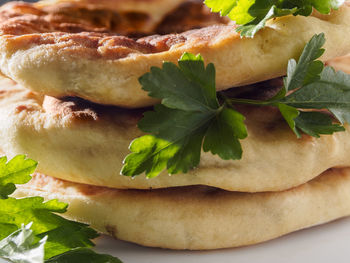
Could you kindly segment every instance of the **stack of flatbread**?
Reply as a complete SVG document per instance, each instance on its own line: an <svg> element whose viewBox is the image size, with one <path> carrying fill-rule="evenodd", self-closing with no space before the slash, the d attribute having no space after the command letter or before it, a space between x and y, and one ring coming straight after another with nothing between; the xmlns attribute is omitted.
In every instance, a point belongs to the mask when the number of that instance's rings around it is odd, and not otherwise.
<svg viewBox="0 0 350 263"><path fill-rule="evenodd" d="M9 157L24 153L39 162L38 172L30 183L19 187L16 196L42 196L49 199L57 198L69 204L68 217L91 225L100 231L121 239L144 245L176 249L215 249L253 244L274 238L296 230L327 222L350 214L350 167L350 128L343 132L322 136L318 139L304 135L298 140L278 112L269 108L240 108L246 117L249 137L242 141L243 159L236 161L225 161L209 153L202 153L199 167L187 173L169 176L166 171L156 178L148 179L143 175L132 178L119 175L131 141L143 134L136 126L144 112L159 102L142 90L137 78L150 70L150 66L161 66L163 61L176 62L184 52L201 53L206 63L213 62L217 72L217 90L249 91L255 97L266 96L266 92L280 85L280 78L286 74L288 59L299 57L303 48L313 35L324 32L327 40L322 60L342 70L347 70L349 58L337 58L350 52L350 7L346 4L329 15L288 16L273 20L253 38L241 38L235 31L235 25L225 18L210 12L201 1L181 0L47 0L34 4L11 2L0 7L0 69L3 75L0 81L0 149Z"/></svg>

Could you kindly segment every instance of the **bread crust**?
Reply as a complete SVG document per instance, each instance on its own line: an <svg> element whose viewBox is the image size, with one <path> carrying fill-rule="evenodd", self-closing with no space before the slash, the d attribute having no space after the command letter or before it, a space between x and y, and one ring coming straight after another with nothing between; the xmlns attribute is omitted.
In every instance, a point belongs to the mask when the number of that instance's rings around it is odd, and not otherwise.
<svg viewBox="0 0 350 263"><path fill-rule="evenodd" d="M144 110L126 110L115 107L98 105L76 98L56 99L52 97L44 97L27 90L7 79L1 79L0 84L0 145L7 156L25 153L39 162L38 171L61 179L88 184L106 186L113 188L130 188L143 189L193 185L208 185L232 191L252 192L271 191L278 191L297 186L310 180L331 167L349 167L350 139L350 131L347 125L347 131L323 136L318 139L304 135L302 139L297 139L278 111L272 108L262 108L242 107L238 108L246 117L246 124L248 128L248 138L241 141L243 149L243 159L235 161L225 161L209 153L202 153L199 167L187 173L170 176L164 171L158 178L146 179L144 175L137 176L133 179L119 174L123 160L129 152L128 147L132 140L142 135L136 126Z"/></svg>
<svg viewBox="0 0 350 263"><path fill-rule="evenodd" d="M41 8L50 8L54 7L59 8L63 6L68 6L92 9L107 9L112 10L117 12L128 13L136 13L147 14L151 18L148 25L147 29L151 31L165 16L180 5L189 0L42 0L35 4L36 7Z"/></svg>
<svg viewBox="0 0 350 263"><path fill-rule="evenodd" d="M148 191L134 190L118 190L70 183L42 175L36 175L29 184L21 186L15 193L16 197L35 196L42 196L48 199L56 198L70 204L66 216L71 219L87 223L98 230L120 239L147 246L175 249L189 249L193 250L214 249L250 245L275 238L297 230L324 223L346 216L350 216L350 169L331 169L312 181L296 188L287 191L249 194L230 192L208 187L183 187Z"/></svg>
<svg viewBox="0 0 350 263"><path fill-rule="evenodd" d="M313 15L309 17L289 16L273 20L252 39L240 38L233 25L216 25L177 34L145 37L135 40L125 37L91 31L83 33L56 32L60 29L47 30L29 27L30 34L24 31L29 29L24 26L11 27L11 18L0 24L0 51L2 55L0 59L0 69L2 73L28 88L40 93L57 97L66 96L78 96L94 102L132 108L147 106L158 102L150 97L141 88L138 82L139 77L150 70L150 66L161 66L163 61L176 62L184 52L201 53L206 63L214 62L217 72L217 89L221 90L285 75L287 63L290 58L298 58L304 46L314 34L324 32L327 38L326 51L323 60L349 53L348 37L350 33L350 8L347 3L337 11L328 16ZM40 15L34 13L31 17L32 24L40 20ZM7 12L17 5L12 5L1 8Z"/></svg>

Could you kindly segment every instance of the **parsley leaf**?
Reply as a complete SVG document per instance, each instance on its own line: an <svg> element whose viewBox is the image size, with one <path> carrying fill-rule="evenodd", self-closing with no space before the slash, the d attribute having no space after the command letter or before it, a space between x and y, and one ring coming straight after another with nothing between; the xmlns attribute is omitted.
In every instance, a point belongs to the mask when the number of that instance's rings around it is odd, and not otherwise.
<svg viewBox="0 0 350 263"><path fill-rule="evenodd" d="M317 80L297 90L283 99L281 102L293 107L307 109L329 109L341 123L350 122L350 75L342 72L336 72L332 67L326 67L322 72L319 80Z"/></svg>
<svg viewBox="0 0 350 263"><path fill-rule="evenodd" d="M342 72L335 72L331 67L324 67L323 63L317 60L324 52L323 46L326 40L324 34L314 36L305 47L297 63L294 59L289 60L287 76L284 80L284 85L274 97L264 101L251 100L238 98L228 98L221 94L224 101L221 105L216 97L215 82L215 69L212 63L205 67L202 57L186 53L179 61L178 66L169 62L163 63L163 68L152 68L150 73L146 73L139 80L144 90L148 91L150 96L161 99L162 104L154 106L154 111L146 112L143 119L138 124L140 129L149 134L134 140L130 146L131 153L125 159L121 174L128 176L135 176L145 172L147 177L154 177L167 168L168 174L184 173L199 165L201 150L220 156L224 160L236 160L242 158L242 148L239 140L247 138L247 131L244 123L245 117L234 109L234 104L240 104L277 107L289 126L299 139L303 133L319 138L321 134L329 134L346 130L343 126L333 121L332 113L341 124L350 121L350 76Z"/></svg>
<svg viewBox="0 0 350 263"><path fill-rule="evenodd" d="M242 155L242 149L240 144L239 139L243 139L247 137L247 132L246 127L244 124L245 119L243 115L238 112L226 107L224 107L218 116L212 121L210 126L207 131L203 146L204 151L207 152L211 151L211 153L219 155L222 159L227 160L231 159L236 160L241 159Z"/></svg>
<svg viewBox="0 0 350 263"><path fill-rule="evenodd" d="M105 254L99 254L88 248L77 248L55 256L49 259L44 261L44 256L46 249L44 251L44 246L46 246L47 236L46 236L38 241L38 239L31 229L31 223L26 226L22 225L22 227L7 237L0 241L0 258L7 259L14 263L74 263L78 262L91 263L122 263L119 259Z"/></svg>
<svg viewBox="0 0 350 263"><path fill-rule="evenodd" d="M305 132L304 133L314 137L319 138L321 134L333 134L334 132L338 132L345 131L344 127L336 123L333 123L332 117L324 113L318 112L302 112L295 108L291 106L285 105L287 104L277 103L278 107L282 115L290 127L294 132L298 138L301 138L302 136L300 131Z"/></svg>
<svg viewBox="0 0 350 263"><path fill-rule="evenodd" d="M335 70L329 67L324 67L323 63L317 60L325 51L321 48L325 43L325 36L323 33L313 36L304 49L298 63L292 58L288 64L287 76L284 80L284 86L277 95L269 100L261 102L257 101L239 100L231 99L230 103L252 104L263 106L277 106L289 126L300 139L301 131L313 137L320 137L321 134L331 134L335 132L344 131L344 127L338 124L334 124L332 118L324 112L304 112L299 109L310 110L329 110L342 124L350 121L350 75L340 72L335 72ZM291 91L289 95L286 94Z"/></svg>
<svg viewBox="0 0 350 263"><path fill-rule="evenodd" d="M252 37L260 30L265 27L267 21L273 18L280 17L293 14L297 11L297 8L289 8L291 9L284 8L280 8L276 5L272 4L268 1L257 0L248 10L249 15L252 16L253 20L240 26L235 31L240 32L241 36ZM239 24L239 21L234 20Z"/></svg>
<svg viewBox="0 0 350 263"><path fill-rule="evenodd" d="M205 0L204 3L210 8L212 12L219 12L223 16L227 16L232 20L236 21L237 24L245 24L253 20L254 18L248 12L250 8L254 3L254 1L250 0Z"/></svg>
<svg viewBox="0 0 350 263"><path fill-rule="evenodd" d="M50 200L45 202L42 197L30 197L18 199L7 196L16 190L15 184L23 184L28 182L31 178L30 174L34 172L38 163L30 159L26 159L25 155L18 155L8 162L6 157L0 158L0 195L3 199L0 199L0 257L6 258L16 263L43 263L43 258L48 259L68 252L73 254L73 258L77 258L79 254L82 254L82 258L86 258L88 254L98 262L119 262L117 259L111 261L111 257L97 254L87 248L94 246L92 239L98 236L97 232L84 224L68 220L56 214L66 212L68 205L57 200ZM63 256L62 259L53 262L66 262L68 256ZM82 249L81 253L77 250L73 253L71 249Z"/></svg>
<svg viewBox="0 0 350 263"><path fill-rule="evenodd" d="M321 133L322 134L332 134L335 132L345 131L345 128L335 123L334 125L332 118L329 116L319 112L301 112L299 116L295 119L296 126L306 134L310 135L311 136L319 138Z"/></svg>
<svg viewBox="0 0 350 263"><path fill-rule="evenodd" d="M47 237L45 237L38 241L32 230L30 229L31 223L26 226L22 225L20 229L12 233L12 234L0 241L0 257L2 258L11 260L11 262L16 263L33 263L44 262L44 247Z"/></svg>
<svg viewBox="0 0 350 263"><path fill-rule="evenodd" d="M145 91L149 91L149 96L162 99L162 104L169 108L187 111L205 112L204 113L216 111L219 107L219 105L216 97L215 80L215 69L213 64L209 64L206 68L204 65L203 59L200 55L195 56L186 52L179 61L177 66L170 62L163 62L163 68L152 67L150 72L140 77L139 81Z"/></svg>
<svg viewBox="0 0 350 263"><path fill-rule="evenodd" d="M162 99L162 104L154 106L154 112L146 112L143 119L138 124L141 130L149 134L136 139L130 145L131 153L125 159L121 174L129 176L134 176L146 172L147 177L151 178L156 176L166 168L170 174L185 173L190 169L198 166L203 142L203 148L206 152L210 151L224 159L241 159L242 151L239 139L244 139L247 135L244 118L241 114L225 105L220 105L216 96L215 77L215 69L213 63L205 67L203 57L185 53L179 61L178 66L169 62L163 63L163 68L152 67L151 72L142 76L139 80L144 90L148 91L150 96ZM217 139L218 134L222 137Z"/></svg>
<svg viewBox="0 0 350 263"><path fill-rule="evenodd" d="M291 129L292 129L299 139L301 136L301 135L297 128L297 126L295 122L295 119L300 116L300 111L295 108L284 104L278 103L276 104L282 115Z"/></svg>
<svg viewBox="0 0 350 263"><path fill-rule="evenodd" d="M103 254L98 254L91 250L92 249L81 248L77 248L79 249L74 249L63 254L54 257L44 262L47 263L75 263L79 262L88 263L123 263L118 259L109 255Z"/></svg>
<svg viewBox="0 0 350 263"><path fill-rule="evenodd" d="M302 86L313 82L320 79L320 74L322 73L324 66L322 62L316 59L321 57L325 51L322 47L325 43L325 36L323 32L321 34L313 36L311 40L307 43L299 59L298 64L294 59L290 59L288 65L287 72L287 76L284 80L284 84L287 91L291 91L301 87Z"/></svg>
<svg viewBox="0 0 350 263"><path fill-rule="evenodd" d="M26 159L26 155L18 155L8 162L6 157L1 157L0 160L0 199L5 199L9 197L7 196L11 194L16 190L15 184L24 184L28 182L31 178L30 174L33 173L37 166L37 162L30 159Z"/></svg>
<svg viewBox="0 0 350 263"><path fill-rule="evenodd" d="M20 228L22 224L26 224L33 223L32 228L34 234L40 238L41 238L47 235L48 239L45 246L45 258L49 258L58 254L68 251L73 248L80 247L92 247L93 243L89 240L98 236L96 232L83 224L67 220L55 214L56 213L64 213L66 210L68 205L60 202L56 200L52 200L45 202L42 197L31 197L19 199L11 198L0 200L0 230L1 228L0 238L4 238L14 230ZM69 233L69 235L62 236L63 233Z"/></svg>
<svg viewBox="0 0 350 263"><path fill-rule="evenodd" d="M205 4L214 12L220 12L222 16L227 16L241 26L236 29L242 36L253 37L258 31L264 27L269 19L289 15L298 15L307 16L311 15L313 7L314 8L323 14L329 14L332 9L338 9L346 0L325 0L321 1L307 0L302 1L288 0L205 0Z"/></svg>

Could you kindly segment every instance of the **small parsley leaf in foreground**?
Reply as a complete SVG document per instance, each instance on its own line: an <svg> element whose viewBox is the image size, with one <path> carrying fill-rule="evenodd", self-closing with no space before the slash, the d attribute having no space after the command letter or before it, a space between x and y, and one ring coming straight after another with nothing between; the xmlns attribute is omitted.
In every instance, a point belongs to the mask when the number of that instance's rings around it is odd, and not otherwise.
<svg viewBox="0 0 350 263"><path fill-rule="evenodd" d="M79 262L86 263L123 263L118 259L109 255L103 254L98 254L91 250L92 249L81 248L77 248L79 249L74 249L63 254L54 257L44 262L47 263L75 263Z"/></svg>
<svg viewBox="0 0 350 263"><path fill-rule="evenodd" d="M55 214L56 213L62 213L66 212L67 204L60 202L56 200L52 200L45 202L42 197L30 197L19 199L10 197L7 199L0 200L0 227L1 231L0 235L0 239L5 237L11 233L15 229L19 229L22 224L27 224L32 223L32 228L33 232L37 237L42 238L47 235L48 239L45 245L45 257L46 259L65 252L73 248L82 247L92 247L93 245L90 239L96 238L98 236L96 232L87 226L83 224L67 220ZM67 233L63 237L61 233Z"/></svg>
<svg viewBox="0 0 350 263"><path fill-rule="evenodd" d="M239 139L244 139L247 135L244 118L241 114L225 105L220 105L216 96L215 77L215 71L214 64L209 64L206 68L202 56L195 56L186 52L179 61L178 66L166 61L161 68L152 67L151 72L142 76L139 80L144 90L148 91L150 96L162 99L162 105L156 105L153 112L146 112L143 119L138 123L140 130L151 134L135 139L131 144L130 149L132 153L125 158L121 173L128 176L134 176L145 172L148 178L155 177L166 168L170 174L185 173L199 164L202 145L204 140L203 151L210 151L224 159L241 159L242 151Z"/></svg>
<svg viewBox="0 0 350 263"><path fill-rule="evenodd" d="M68 220L56 214L66 212L68 204L60 202L54 199L45 202L43 197L29 197L16 199L8 196L16 190L15 184L24 184L28 182L37 165L35 161L28 159L23 155L18 155L8 162L6 157L0 158L0 201L0 257L6 258L16 263L42 263L46 260L63 253L67 253L73 249L85 249L85 254L89 253L88 248L94 246L92 239L98 236L96 231L84 224ZM120 261L112 261L104 255L100 255L91 251L90 254L95 258L99 258L101 263L116 262ZM67 262L63 260L57 262Z"/></svg>
<svg viewBox="0 0 350 263"><path fill-rule="evenodd" d="M285 0L272 0L268 1L264 0L204 0L205 4L210 8L212 12L220 12L222 16L227 16L241 26L236 29L243 36L252 37L261 29L265 26L267 21L273 18L289 15L298 15L307 16L311 15L313 7L314 8L323 14L329 14L332 9L338 9L346 0L325 0L321 1L307 0L303 1Z"/></svg>
<svg viewBox="0 0 350 263"><path fill-rule="evenodd" d="M138 122L140 130L148 134L134 140L130 146L131 153L125 159L121 174L128 176L135 176L145 172L146 176L150 178L158 175L166 168L169 174L185 173L199 165L201 150L215 154L225 160L237 160L242 158L242 151L240 140L247 137L247 130L244 122L245 118L242 114L235 110L235 104L276 107L299 139L303 133L317 138L324 134L331 134L345 130L341 124L350 121L350 76L342 72L335 72L331 67L324 67L323 63L317 60L324 52L323 46L325 42L324 33L314 36L305 47L303 52L297 63L294 59L289 60L287 76L284 80L284 85L274 97L264 101L253 100L238 98L228 98L221 93L224 101L221 105L216 97L215 80L215 71L214 64L209 64L206 68L201 57L185 53L177 65L166 61L161 68L152 68L150 73L146 73L139 80L144 90L148 91L150 96L160 99L162 104L154 106L154 111L146 112L143 119ZM340 123L335 123L332 113Z"/></svg>
<svg viewBox="0 0 350 263"><path fill-rule="evenodd" d="M9 197L7 196L11 194L16 190L15 184L24 184L31 180L30 174L34 172L37 166L37 162L30 159L26 159L26 155L18 155L8 162L6 157L1 157L0 160L0 199L5 199Z"/></svg>
<svg viewBox="0 0 350 263"><path fill-rule="evenodd" d="M35 236L30 228L32 224L28 224L27 226L22 225L20 229L14 232L10 235L0 241L0 257L2 258L11 260L11 262L16 263L33 263L44 262L44 247L47 237L45 237L38 241L36 236Z"/></svg>

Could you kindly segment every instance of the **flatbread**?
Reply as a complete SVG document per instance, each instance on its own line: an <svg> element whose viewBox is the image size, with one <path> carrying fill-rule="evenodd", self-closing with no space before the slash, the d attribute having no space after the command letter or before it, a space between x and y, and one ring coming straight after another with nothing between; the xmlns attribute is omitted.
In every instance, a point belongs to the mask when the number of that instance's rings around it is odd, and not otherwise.
<svg viewBox="0 0 350 263"><path fill-rule="evenodd" d="M310 180L331 167L342 167L350 165L350 130L324 136L318 139L304 135L302 139L297 139L277 110L269 108L242 107L238 108L247 118L248 138L241 141L243 149L243 159L236 161L225 161L209 153L202 153L199 167L186 174L169 176L164 171L159 177L147 180L143 174L132 179L119 174L123 160L129 152L128 147L132 140L142 135L137 126L137 122L141 118L143 110L126 110L98 105L76 98L57 99L50 97L44 97L27 90L8 79L0 79L0 144L6 155L11 156L25 153L39 162L38 171L59 178L75 182L118 188L158 188L193 185L207 185L229 190L246 192L277 191L297 186Z"/></svg>
<svg viewBox="0 0 350 263"><path fill-rule="evenodd" d="M112 10L117 12L147 14L150 18L147 29L152 30L167 14L175 9L184 2L189 0L42 0L35 4L36 7L45 8L55 6L63 6L67 5L72 6L93 9L107 9Z"/></svg>
<svg viewBox="0 0 350 263"><path fill-rule="evenodd" d="M69 203L67 217L90 224L101 232L106 233L120 239L147 246L177 249L187 249L196 250L234 247L254 244L275 238L293 231L320 224L342 217L350 215L350 169L331 169L307 184L283 192L259 193L253 194L229 192L209 187L187 187L147 191L143 190L117 190L70 183L41 175L36 175L29 185L20 186L16 193L17 197L32 196L42 196L49 199L57 198L61 201Z"/></svg>
<svg viewBox="0 0 350 263"><path fill-rule="evenodd" d="M348 54L348 55L340 57L335 58L331 60L326 63L327 65L332 67L336 69L338 71L342 71L348 74L350 74L350 54Z"/></svg>
<svg viewBox="0 0 350 263"><path fill-rule="evenodd" d="M212 25L176 34L155 35L138 38L130 38L117 35L117 32L105 27L106 33L100 33L100 28L90 21L91 16L96 18L100 13L82 17L78 24L70 25L71 16L64 16L55 21L57 11L43 10L33 4L13 3L0 8L0 62L0 69L3 74L32 90L48 95L57 97L74 95L98 103L134 108L155 104L157 100L148 97L147 93L141 90L138 80L140 76L149 71L151 66L161 66L163 61L176 62L184 52L201 53L206 63L214 62L217 72L217 89L221 90L241 85L266 80L286 74L287 61L291 58L298 58L304 46L314 34L324 32L327 39L326 52L322 59L325 60L345 54L350 51L349 41L350 31L350 7L347 3L341 8L330 15L319 15L315 13L311 17L291 16L274 19L252 39L240 37L235 31L235 26L213 20ZM207 20L217 14L209 14L202 22ZM8 13L13 15L9 20ZM75 13L75 6L71 13Z"/></svg>

